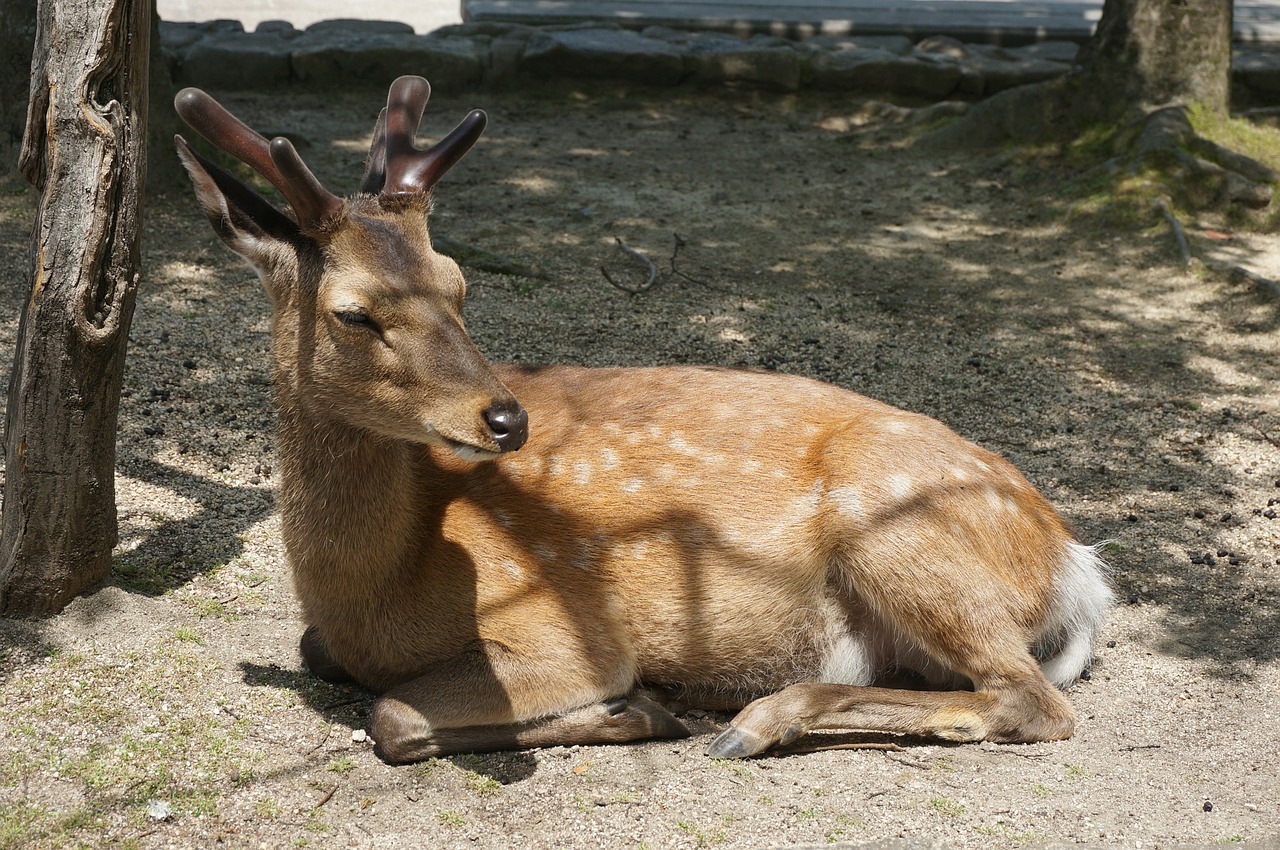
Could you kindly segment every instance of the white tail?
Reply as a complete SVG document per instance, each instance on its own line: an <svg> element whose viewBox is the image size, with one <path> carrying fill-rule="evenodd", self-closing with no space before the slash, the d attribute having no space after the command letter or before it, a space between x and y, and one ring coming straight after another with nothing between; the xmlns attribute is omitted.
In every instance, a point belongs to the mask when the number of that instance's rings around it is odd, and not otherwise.
<svg viewBox="0 0 1280 850"><path fill-rule="evenodd" d="M663 704L743 709L708 749L713 756L749 756L814 729L842 728L928 735L955 740L1036 741L1071 736L1075 715L1058 690L1078 678L1111 600L1097 552L1076 542L1052 506L1008 463L928 419L810 379L715 368L592 369L489 366L460 323L464 284L455 263L431 251L426 217L432 187L479 136L484 113L473 113L452 135L424 152L411 144L430 89L421 78L401 78L392 87L359 192L344 201L326 191L282 138L269 143L197 90L179 94L178 109L189 124L277 184L296 212L289 218L178 140L201 203L221 239L255 265L274 300L283 530L307 627L301 650L310 669L330 679L351 678L379 692L370 728L384 759L403 762L451 752L682 736L688 732Z"/></svg>

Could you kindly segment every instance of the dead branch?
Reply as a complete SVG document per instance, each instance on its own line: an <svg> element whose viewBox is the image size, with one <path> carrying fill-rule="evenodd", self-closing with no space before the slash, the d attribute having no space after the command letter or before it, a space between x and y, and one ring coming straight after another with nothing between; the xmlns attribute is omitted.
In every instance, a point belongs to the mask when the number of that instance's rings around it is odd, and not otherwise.
<svg viewBox="0 0 1280 850"><path fill-rule="evenodd" d="M1184 265L1190 265L1193 259L1185 232L1181 225L1164 201L1157 201L1157 207L1172 229L1176 241L1183 258Z"/></svg>
<svg viewBox="0 0 1280 850"><path fill-rule="evenodd" d="M633 295L642 293L652 288L658 277L657 267L643 254L627 245L620 237L615 237L615 241L619 249L628 255L634 258L646 266L648 270L648 277L644 284L637 287L628 286L615 281L606 267L602 265L600 269L604 277L611 285L620 290Z"/></svg>

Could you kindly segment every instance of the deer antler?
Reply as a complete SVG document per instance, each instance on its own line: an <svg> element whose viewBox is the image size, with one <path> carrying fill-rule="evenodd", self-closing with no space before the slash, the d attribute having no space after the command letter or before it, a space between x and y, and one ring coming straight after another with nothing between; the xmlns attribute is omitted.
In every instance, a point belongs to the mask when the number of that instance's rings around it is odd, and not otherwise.
<svg viewBox="0 0 1280 850"><path fill-rule="evenodd" d="M449 134L425 150L414 149L413 141L430 95L430 86L427 80L414 76L402 76L393 83L389 91L386 109L380 114L371 147L366 173L361 185L362 192L379 190L380 197L386 199L429 192L451 167L459 161L475 143L485 128L488 116L481 110L474 110Z"/></svg>
<svg viewBox="0 0 1280 850"><path fill-rule="evenodd" d="M326 224L342 212L343 200L327 190L307 167L291 143L281 136L269 141L243 123L202 90L188 87L175 97L175 109L187 124L216 146L250 166L280 191L292 208L303 231L311 234L323 230Z"/></svg>

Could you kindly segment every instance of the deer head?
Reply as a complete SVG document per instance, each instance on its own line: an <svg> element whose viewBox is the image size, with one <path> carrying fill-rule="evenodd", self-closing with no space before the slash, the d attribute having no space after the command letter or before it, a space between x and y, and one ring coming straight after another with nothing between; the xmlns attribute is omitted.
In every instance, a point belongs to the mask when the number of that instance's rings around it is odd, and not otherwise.
<svg viewBox="0 0 1280 850"><path fill-rule="evenodd" d="M391 85L387 105L378 118L364 176L355 195L343 199L329 192L310 171L287 138L268 140L241 122L203 91L189 87L178 94L174 105L183 120L213 144L251 167L283 194L294 214L286 215L238 179L194 151L181 136L175 137L178 153L193 182L203 210L221 239L256 269L274 304L273 336L282 413L292 408L398 439L445 446L466 460L484 460L521 447L527 439L527 415L465 332L461 314L466 285L456 262L433 251L427 229L434 185L477 141L487 121L483 111L473 111L446 137L423 151L412 143L431 90L421 77L401 77Z"/></svg>

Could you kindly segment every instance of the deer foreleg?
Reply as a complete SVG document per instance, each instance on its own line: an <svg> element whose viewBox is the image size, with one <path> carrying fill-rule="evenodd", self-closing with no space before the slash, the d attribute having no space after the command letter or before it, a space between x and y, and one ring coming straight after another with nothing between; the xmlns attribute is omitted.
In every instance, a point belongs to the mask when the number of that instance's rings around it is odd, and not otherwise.
<svg viewBox="0 0 1280 850"><path fill-rule="evenodd" d="M635 692L603 696L590 681L574 682L574 676L561 671L532 669L531 662L507 658L503 654L476 649L459 655L423 675L386 692L375 704L369 726L379 756L390 763L402 763L461 752L490 751L579 744L618 743L653 738L687 738L688 730L663 706ZM580 693L580 705L564 709Z"/></svg>

